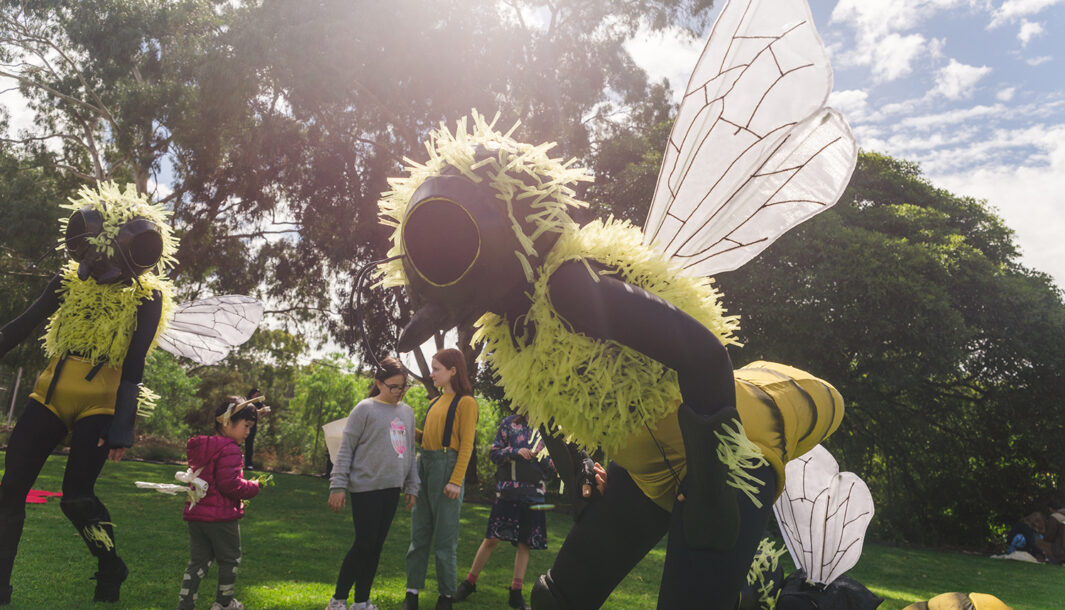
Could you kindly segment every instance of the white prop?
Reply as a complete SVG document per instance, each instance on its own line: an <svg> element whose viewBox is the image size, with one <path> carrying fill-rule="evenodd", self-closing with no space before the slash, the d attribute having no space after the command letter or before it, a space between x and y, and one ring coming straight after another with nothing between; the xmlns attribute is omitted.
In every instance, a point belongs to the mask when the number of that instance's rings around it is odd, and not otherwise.
<svg viewBox="0 0 1065 610"><path fill-rule="evenodd" d="M225 358L233 347L239 346L248 340L257 328L263 316L263 306L259 301L249 296L237 295L222 295L178 305L166 330L158 339L158 346L173 354L191 359L199 364L208 365L214 364Z"/></svg>
<svg viewBox="0 0 1065 610"><path fill-rule="evenodd" d="M347 417L322 425L325 443L331 460L335 465L337 462L337 455L341 443L343 431L347 421Z"/></svg>
<svg viewBox="0 0 1065 610"><path fill-rule="evenodd" d="M824 105L832 86L832 73L825 50L805 0L732 0L723 8L689 82L668 142L653 201L644 226L644 241L680 263L689 275L705 276L736 269L761 252L786 231L836 203L848 183L856 163L857 147L845 119Z"/></svg>
<svg viewBox="0 0 1065 610"><path fill-rule="evenodd" d="M861 554L866 529L874 514L874 504L867 486L856 474L849 472L840 473L837 462L825 448L819 445L811 451L787 463L785 489L773 508L789 552L796 566L805 570L808 581L828 585L856 564Z"/></svg>

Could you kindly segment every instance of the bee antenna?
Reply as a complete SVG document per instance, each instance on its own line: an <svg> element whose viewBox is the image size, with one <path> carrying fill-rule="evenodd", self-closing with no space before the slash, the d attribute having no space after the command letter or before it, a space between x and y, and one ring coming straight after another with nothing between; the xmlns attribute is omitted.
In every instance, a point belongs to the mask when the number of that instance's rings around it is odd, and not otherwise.
<svg viewBox="0 0 1065 610"><path fill-rule="evenodd" d="M352 301L355 301L354 308L359 326L367 352L379 369L384 369L375 352L366 329L361 300L362 284L369 275L371 270L382 264L405 257L406 255L401 254L387 258L370 262L363 266L357 275L357 279L354 287L352 291L349 295L349 310L353 305Z"/></svg>

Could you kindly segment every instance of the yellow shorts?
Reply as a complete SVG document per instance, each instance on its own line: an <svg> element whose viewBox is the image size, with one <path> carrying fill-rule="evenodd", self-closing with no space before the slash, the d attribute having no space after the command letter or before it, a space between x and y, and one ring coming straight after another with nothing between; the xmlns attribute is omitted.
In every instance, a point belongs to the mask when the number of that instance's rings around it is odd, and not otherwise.
<svg viewBox="0 0 1065 610"><path fill-rule="evenodd" d="M83 418L93 415L114 413L117 392L121 378L121 368L107 365L101 366L91 380L85 380L94 367L91 361L77 356L68 356L64 363L50 401L45 401L60 358L53 358L46 369L38 378L30 397L52 411L71 431L75 422Z"/></svg>

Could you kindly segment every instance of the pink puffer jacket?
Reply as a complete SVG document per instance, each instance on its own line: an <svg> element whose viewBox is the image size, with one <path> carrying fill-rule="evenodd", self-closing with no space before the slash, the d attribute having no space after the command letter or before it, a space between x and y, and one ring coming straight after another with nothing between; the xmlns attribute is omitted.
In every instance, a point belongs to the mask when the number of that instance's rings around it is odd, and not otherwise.
<svg viewBox="0 0 1065 610"><path fill-rule="evenodd" d="M183 518L187 521L214 522L234 521L241 518L244 512L242 500L251 498L258 494L261 488L257 482L248 481L242 477L243 465L242 452L239 445L232 439L220 436L197 436L187 442L187 458L189 467L194 471L202 467L199 477L208 483L207 495L191 508L186 501Z"/></svg>

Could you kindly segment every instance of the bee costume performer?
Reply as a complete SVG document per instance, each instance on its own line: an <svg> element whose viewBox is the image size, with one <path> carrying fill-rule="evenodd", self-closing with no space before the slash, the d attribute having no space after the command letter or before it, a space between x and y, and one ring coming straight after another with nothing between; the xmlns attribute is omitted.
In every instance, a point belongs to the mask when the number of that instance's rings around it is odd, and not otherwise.
<svg viewBox="0 0 1065 610"><path fill-rule="evenodd" d="M453 134L443 125L427 141L428 162L410 164L407 175L393 180L381 203L382 218L396 229L382 284L405 286L421 306L400 338L400 351L414 349L438 330L476 321L485 362L497 372L506 395L536 425L554 426L562 436L587 448L602 447L611 460L605 494L587 506L566 539L551 570L533 587L533 608L598 608L636 563L669 532L658 608L736 608L774 501L784 485L784 463L815 446L840 425L843 401L832 386L798 369L759 361L734 373L725 345L733 343L739 320L725 315L708 275L740 267L788 229L837 202L853 170L857 150L845 120L824 104L831 87L831 69L804 0L750 0L729 3L722 11L681 103L644 231L612 218L578 226L567 213L582 205L571 186L587 173L547 155L550 146L519 143L477 114L459 121Z"/></svg>
<svg viewBox="0 0 1065 610"><path fill-rule="evenodd" d="M167 221L168 212L137 193L131 184L124 191L112 183L102 183L96 189L84 187L66 207L75 211L65 223L65 237L61 243L72 258L28 310L0 330L0 357L22 341L45 319L49 319L43 345L51 362L36 381L29 403L10 436L0 496L0 604L11 601L10 577L25 517L25 498L50 453L61 443L70 444L70 453L64 477L61 507L98 561L94 601L118 601L120 585L129 571L117 554L110 514L94 492L94 484L110 452L116 458L133 443L141 380L146 356L153 347L171 308L171 282L162 275L172 263L177 244Z"/></svg>

